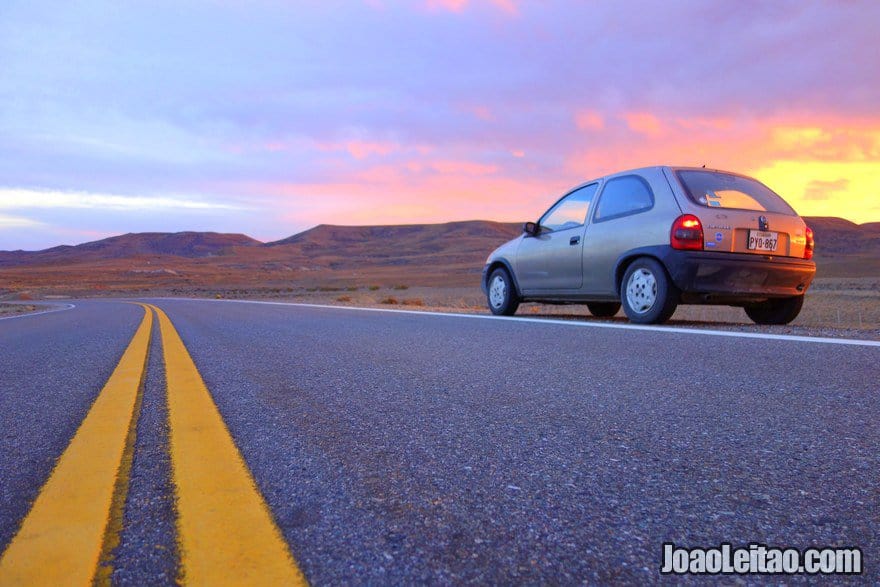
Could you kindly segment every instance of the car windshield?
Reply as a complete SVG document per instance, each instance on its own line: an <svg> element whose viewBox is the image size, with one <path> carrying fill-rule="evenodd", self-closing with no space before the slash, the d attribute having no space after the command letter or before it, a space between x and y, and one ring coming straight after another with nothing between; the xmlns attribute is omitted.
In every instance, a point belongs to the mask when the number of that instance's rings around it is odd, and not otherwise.
<svg viewBox="0 0 880 587"><path fill-rule="evenodd" d="M762 211L791 215L797 214L781 197L757 180L743 176L713 171L693 170L678 170L676 174L690 199L698 204L709 207Z"/></svg>

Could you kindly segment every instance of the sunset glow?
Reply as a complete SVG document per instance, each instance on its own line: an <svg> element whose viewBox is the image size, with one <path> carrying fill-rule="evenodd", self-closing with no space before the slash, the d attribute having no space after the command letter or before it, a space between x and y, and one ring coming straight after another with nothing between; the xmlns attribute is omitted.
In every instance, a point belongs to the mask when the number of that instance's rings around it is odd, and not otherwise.
<svg viewBox="0 0 880 587"><path fill-rule="evenodd" d="M273 1L134 5L94 2L59 4L12 2L0 24L0 249L33 249L92 240L93 236L143 231L209 230L246 233L263 240L279 239L317 224L388 224L483 219L506 221L533 220L568 187L602 174L647 165L702 165L754 175L786 198L802 216L840 216L858 223L880 220L880 75L873 52L880 7L876 2L822 3L784 2L744 6L734 3L548 3L511 0L452 0L277 3Z"/></svg>

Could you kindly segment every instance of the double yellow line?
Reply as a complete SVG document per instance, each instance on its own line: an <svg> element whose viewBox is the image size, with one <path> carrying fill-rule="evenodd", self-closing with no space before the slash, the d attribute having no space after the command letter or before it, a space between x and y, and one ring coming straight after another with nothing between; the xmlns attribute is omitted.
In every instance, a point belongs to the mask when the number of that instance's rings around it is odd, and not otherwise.
<svg viewBox="0 0 880 587"><path fill-rule="evenodd" d="M154 314L158 317L166 369L171 461L177 512L177 533L182 583L198 585L229 585L256 584L305 585L306 581L296 564L187 349L165 312L154 306L143 304L145 315L125 352L53 471L0 560L0 585L82 585L110 583L112 549L118 546L141 400Z"/></svg>

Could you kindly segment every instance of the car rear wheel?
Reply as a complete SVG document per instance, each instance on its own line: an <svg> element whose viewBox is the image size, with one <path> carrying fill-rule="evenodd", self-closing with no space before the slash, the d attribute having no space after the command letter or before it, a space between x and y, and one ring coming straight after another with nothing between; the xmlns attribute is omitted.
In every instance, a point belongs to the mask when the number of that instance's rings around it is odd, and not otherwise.
<svg viewBox="0 0 880 587"><path fill-rule="evenodd" d="M617 314L621 307L621 304L617 302L594 302L590 303L587 303L587 307L592 315L598 317L611 317Z"/></svg>
<svg viewBox="0 0 880 587"><path fill-rule="evenodd" d="M771 299L761 303L745 306L744 309L749 318L757 324L768 325L782 325L787 324L794 320L799 314L802 308L804 300L804 296L801 295L787 298Z"/></svg>
<svg viewBox="0 0 880 587"><path fill-rule="evenodd" d="M644 324L655 324L664 322L670 318L676 309L679 299L679 291L671 281L662 265L652 258L644 257L634 260L627 269L621 282L620 293L622 306L627 316L632 322Z"/></svg>
<svg viewBox="0 0 880 587"><path fill-rule="evenodd" d="M502 268L498 268L491 273L488 283L487 299L489 308L493 314L509 316L514 314L518 308L519 302L512 280L508 272Z"/></svg>

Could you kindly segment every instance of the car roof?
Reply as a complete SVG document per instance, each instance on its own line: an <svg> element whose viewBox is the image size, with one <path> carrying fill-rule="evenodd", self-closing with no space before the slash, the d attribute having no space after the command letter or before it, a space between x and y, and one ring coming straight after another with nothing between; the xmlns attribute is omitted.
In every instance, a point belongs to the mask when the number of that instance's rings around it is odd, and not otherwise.
<svg viewBox="0 0 880 587"><path fill-rule="evenodd" d="M615 177L624 175L637 174L651 170L669 169L669 166L646 166L644 167L636 168L624 170L596 177L580 183L570 189L565 193L569 193L590 184L598 182L604 182Z"/></svg>
<svg viewBox="0 0 880 587"><path fill-rule="evenodd" d="M750 176L740 173L727 170L706 167L661 165L656 165L622 170L593 178L578 184L569 189L566 193L570 193L587 185L598 182L603 182L616 177L634 174L643 174L648 171L667 170L672 172L681 171L703 171L727 174L752 179Z"/></svg>

